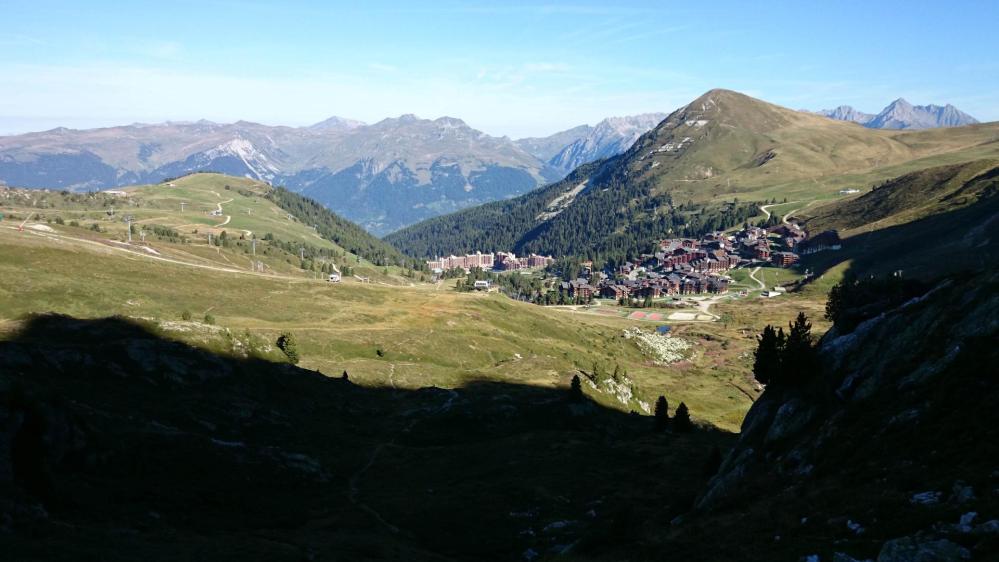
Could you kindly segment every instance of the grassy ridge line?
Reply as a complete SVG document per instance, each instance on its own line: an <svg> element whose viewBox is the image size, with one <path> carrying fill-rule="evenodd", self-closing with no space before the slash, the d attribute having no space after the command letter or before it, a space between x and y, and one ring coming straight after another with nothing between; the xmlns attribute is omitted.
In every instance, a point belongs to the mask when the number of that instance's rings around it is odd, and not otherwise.
<svg viewBox="0 0 999 562"><path fill-rule="evenodd" d="M836 229L847 234L880 229L947 212L972 204L995 192L999 170L999 160L985 159L961 164L933 167L896 177L860 196L807 211L800 216L814 229Z"/></svg>

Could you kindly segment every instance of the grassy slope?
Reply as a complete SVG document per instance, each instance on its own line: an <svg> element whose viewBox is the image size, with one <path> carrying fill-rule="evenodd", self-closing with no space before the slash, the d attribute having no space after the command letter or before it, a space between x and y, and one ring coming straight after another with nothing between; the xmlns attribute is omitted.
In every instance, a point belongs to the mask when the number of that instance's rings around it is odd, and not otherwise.
<svg viewBox="0 0 999 562"><path fill-rule="evenodd" d="M999 160L980 160L961 164L928 168L893 179L863 195L833 204L816 208L799 215L813 231L835 229L847 236L857 233L881 229L921 219L933 215L953 211L976 202L986 195L987 190L997 190L995 176L999 175Z"/></svg>
<svg viewBox="0 0 999 562"><path fill-rule="evenodd" d="M670 368L653 367L634 345L619 335L629 325L650 326L623 319L578 315L515 302L499 295L462 294L428 285L394 288L372 284L329 284L305 279L203 269L167 262L70 237L54 239L49 235L0 226L0 318L13 320L27 313L53 311L81 317L98 317L118 314L175 322L186 309L198 320L208 311L237 336L245 331L272 343L283 330L298 336L305 366L335 375L346 369L361 384L409 387L457 386L472 380L500 380L547 386L564 386L576 368L590 370L594 364L610 372L616 364L628 372L646 401L664 392L675 403L686 401L696 418L735 430L755 391L749 377L749 354L756 333L764 323L782 321L801 307L818 317L818 304L806 299L731 304L725 322L677 327L678 334L696 343L693 359ZM176 337L192 337L201 330L197 325L173 324ZM609 396L597 396L597 401L625 409L638 408L634 403L624 406Z"/></svg>
<svg viewBox="0 0 999 562"><path fill-rule="evenodd" d="M685 152L676 156L662 155L631 162L630 169L634 177L656 180L660 190L672 192L675 201L725 201L737 197L743 200L786 200L798 202L791 210L843 197L838 191L845 189L867 189L888 179L930 167L999 157L999 124L991 123L955 128L918 131L892 131L867 129L855 124L837 121L776 106L734 92L713 91L699 99L711 98L718 104L701 115L682 115L678 120L701 117L718 121L720 126L712 128L711 122ZM654 131L636 144L636 152L646 151L698 132L681 124L677 129ZM756 166L755 158L771 149L776 155L764 164ZM653 159L661 159L659 167L651 168ZM708 167L713 173L703 178Z"/></svg>
<svg viewBox="0 0 999 562"><path fill-rule="evenodd" d="M121 219L126 215L134 216L133 240L139 242L138 232L143 227L150 229L155 225L172 228L190 239L191 244L175 244L152 237L147 238L148 245L165 256L194 263L246 270L250 270L254 261L249 240L251 236L261 240L268 232L280 241L336 251L344 256L338 265L351 265L359 275L378 278L382 281L396 283L409 282L399 276L400 268L390 267L386 277L385 270L320 236L312 227L303 224L263 196L271 189L268 185L252 180L202 172L166 183L125 188L129 197L117 197L105 194L83 195L36 191L0 192L0 212L22 218L33 212L36 221L47 222L49 227L76 236L123 241L127 239L127 226ZM270 272L286 275L313 275L301 270L299 257L277 248L264 253L267 244L259 242L255 259L263 262ZM216 239L224 230L230 238L246 237L233 248L219 250L207 245L208 234ZM51 222L58 216L65 222L78 221L82 227L59 226ZM94 223L106 232L100 234L86 230ZM220 203L223 210L223 217L210 216ZM116 213L113 218L106 212L113 207ZM227 218L231 217L228 223L220 226Z"/></svg>
<svg viewBox="0 0 999 562"><path fill-rule="evenodd" d="M884 273L900 270L907 276L929 278L964 269L977 269L997 259L994 240L999 227L999 176L996 160L981 160L963 164L935 167L904 175L858 197L808 210L800 216L812 232L836 228L844 237L843 251L823 252L805 257L803 265L824 276L852 269L855 274Z"/></svg>

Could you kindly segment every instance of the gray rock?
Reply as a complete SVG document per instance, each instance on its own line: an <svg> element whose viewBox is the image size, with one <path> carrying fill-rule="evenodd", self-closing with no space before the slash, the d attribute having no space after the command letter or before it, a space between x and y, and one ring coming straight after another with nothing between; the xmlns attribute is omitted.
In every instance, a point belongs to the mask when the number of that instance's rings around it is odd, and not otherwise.
<svg viewBox="0 0 999 562"><path fill-rule="evenodd" d="M967 549L955 543L945 539L931 540L924 540L914 537L904 537L888 541L883 545L876 562L955 562L970 559L970 553Z"/></svg>
<svg viewBox="0 0 999 562"><path fill-rule="evenodd" d="M910 503L917 505L934 505L939 503L942 496L942 492L936 491L927 491L914 494L910 497Z"/></svg>
<svg viewBox="0 0 999 562"><path fill-rule="evenodd" d="M976 497L973 488L961 481L956 481L952 489L952 494L949 501L961 504L973 501Z"/></svg>
<svg viewBox="0 0 999 562"><path fill-rule="evenodd" d="M862 560L854 558L846 553L837 552L833 554L832 562L872 562L867 559Z"/></svg>
<svg viewBox="0 0 999 562"><path fill-rule="evenodd" d="M815 414L815 409L799 399L793 399L780 406L766 435L765 442L770 443L778 442L799 432L812 420Z"/></svg>
<svg viewBox="0 0 999 562"><path fill-rule="evenodd" d="M734 492L739 489L742 480L746 475L746 464L737 464L728 472L714 477L709 485L708 489L697 503L697 509L710 509L720 503ZM752 453L753 449L748 449L747 452Z"/></svg>
<svg viewBox="0 0 999 562"><path fill-rule="evenodd" d="M964 514L960 517L959 524L962 526L969 526L977 516L977 512L969 512Z"/></svg>

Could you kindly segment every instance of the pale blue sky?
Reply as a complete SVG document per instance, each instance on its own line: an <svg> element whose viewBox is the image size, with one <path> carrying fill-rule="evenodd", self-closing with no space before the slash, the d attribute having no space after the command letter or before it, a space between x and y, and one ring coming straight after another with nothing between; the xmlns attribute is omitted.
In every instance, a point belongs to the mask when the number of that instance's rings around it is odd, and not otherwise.
<svg viewBox="0 0 999 562"><path fill-rule="evenodd" d="M984 121L999 119L999 48L994 37L999 1L905 2L565 2L508 4L468 2L353 2L181 1L140 3L0 0L0 134L46 129L61 125L76 127L203 118L226 122L243 119L272 124L304 125L337 115L371 122L408 112L424 117L455 116L493 135L543 135L608 116L672 110L714 86L734 89L792 108L820 109L846 103L872 113L899 96L918 104L951 103Z"/></svg>

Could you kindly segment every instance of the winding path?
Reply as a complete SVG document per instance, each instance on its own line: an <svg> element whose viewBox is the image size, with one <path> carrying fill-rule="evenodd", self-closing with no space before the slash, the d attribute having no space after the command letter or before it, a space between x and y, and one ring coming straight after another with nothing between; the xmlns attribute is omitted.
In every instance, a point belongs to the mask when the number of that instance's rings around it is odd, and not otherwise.
<svg viewBox="0 0 999 562"><path fill-rule="evenodd" d="M755 277L755 275L762 267L758 266L749 273L749 278L756 282L761 290L766 288L764 283L760 280Z"/></svg>
<svg viewBox="0 0 999 562"><path fill-rule="evenodd" d="M217 211L220 215L223 211L222 204L226 204L231 202L235 199L231 198L228 200L217 203ZM225 219L222 223L215 225L216 228L224 226L228 224L231 220L231 215L226 215Z"/></svg>

